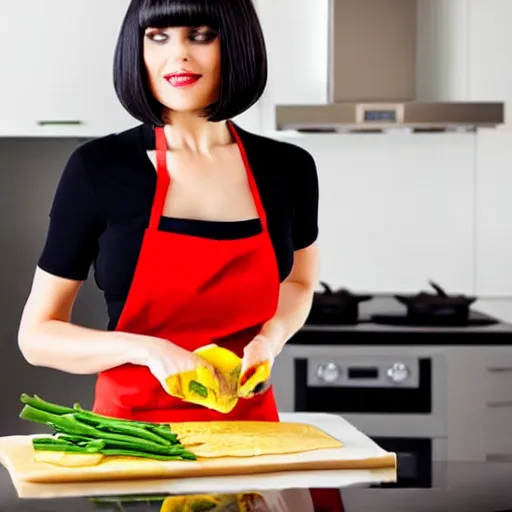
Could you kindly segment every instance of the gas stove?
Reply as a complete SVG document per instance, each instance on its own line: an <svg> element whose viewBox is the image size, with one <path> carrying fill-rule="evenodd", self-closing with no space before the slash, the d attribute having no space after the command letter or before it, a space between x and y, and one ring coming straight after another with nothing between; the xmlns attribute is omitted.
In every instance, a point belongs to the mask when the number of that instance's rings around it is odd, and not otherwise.
<svg viewBox="0 0 512 512"><path fill-rule="evenodd" d="M327 345L379 345L383 343L397 345L475 345L512 345L512 325L479 311L477 298L460 295L448 295L436 284L432 283L436 290L436 294L425 292L410 295L388 294L358 294L344 289L334 290L324 283L324 291L315 293L314 303L305 325L287 344L292 345L316 344Z"/></svg>
<svg viewBox="0 0 512 512"><path fill-rule="evenodd" d="M497 325L500 321L475 310L471 307L478 298L457 294L449 294L436 283L429 282L435 293L425 291L421 291L415 294L389 294L385 295L359 294L343 288L335 290L326 283L322 282L323 291L315 293L312 309L307 320L306 325L347 325L370 324L394 326L425 327L463 327Z"/></svg>

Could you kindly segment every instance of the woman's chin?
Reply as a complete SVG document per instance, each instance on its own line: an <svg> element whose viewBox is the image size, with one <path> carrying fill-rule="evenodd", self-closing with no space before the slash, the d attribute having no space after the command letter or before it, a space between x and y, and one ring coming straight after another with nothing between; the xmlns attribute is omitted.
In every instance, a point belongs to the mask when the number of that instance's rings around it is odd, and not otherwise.
<svg viewBox="0 0 512 512"><path fill-rule="evenodd" d="M179 103L165 104L166 113L169 115L175 115L177 114L182 115L189 114L187 115L203 116L206 108L208 104L202 104L195 103Z"/></svg>

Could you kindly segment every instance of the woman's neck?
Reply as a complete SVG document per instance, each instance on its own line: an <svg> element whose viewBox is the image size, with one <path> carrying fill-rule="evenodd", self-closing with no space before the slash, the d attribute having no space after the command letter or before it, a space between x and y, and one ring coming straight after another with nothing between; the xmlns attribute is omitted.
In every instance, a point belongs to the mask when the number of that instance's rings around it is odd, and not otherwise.
<svg viewBox="0 0 512 512"><path fill-rule="evenodd" d="M216 122L210 122L205 118L190 113L172 112L166 116L166 120L164 129L168 146L174 151L181 151L190 152L198 154L209 155L215 147L225 145L232 142L232 138L226 121Z"/></svg>

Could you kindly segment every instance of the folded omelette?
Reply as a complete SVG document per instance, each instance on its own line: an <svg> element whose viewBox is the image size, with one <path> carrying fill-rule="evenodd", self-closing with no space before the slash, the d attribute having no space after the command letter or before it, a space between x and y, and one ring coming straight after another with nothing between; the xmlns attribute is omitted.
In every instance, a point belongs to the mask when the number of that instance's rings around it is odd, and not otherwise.
<svg viewBox="0 0 512 512"><path fill-rule="evenodd" d="M166 391L171 395L185 401L193 403L224 413L228 413L232 411L240 398L249 398L256 387L270 379L270 367L269 363L263 363L252 370L250 376L246 379L241 374L242 360L231 351L215 344L211 344L200 348L194 352L218 370L220 381L207 367L199 367L195 370L170 376L166 381Z"/></svg>

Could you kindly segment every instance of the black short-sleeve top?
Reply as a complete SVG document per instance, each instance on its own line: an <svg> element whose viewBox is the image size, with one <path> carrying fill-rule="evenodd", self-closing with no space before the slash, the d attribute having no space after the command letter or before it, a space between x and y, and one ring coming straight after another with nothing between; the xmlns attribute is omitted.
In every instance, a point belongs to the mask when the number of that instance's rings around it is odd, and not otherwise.
<svg viewBox="0 0 512 512"><path fill-rule="evenodd" d="M62 174L51 206L48 233L38 263L40 268L56 276L74 280L86 280L92 265L97 286L104 292L109 318L108 329L115 328L127 297L135 270L145 230L148 224L156 183L156 172L145 151L156 148L153 126L142 124L134 128L86 142L72 153ZM247 155L266 213L269 233L276 256L282 282L291 271L295 251L305 248L314 243L318 235L318 182L316 166L313 157L299 146L250 133L235 125ZM202 221L161 217L160 229L217 239L238 238L255 234L262 229L258 219L235 222Z"/></svg>

